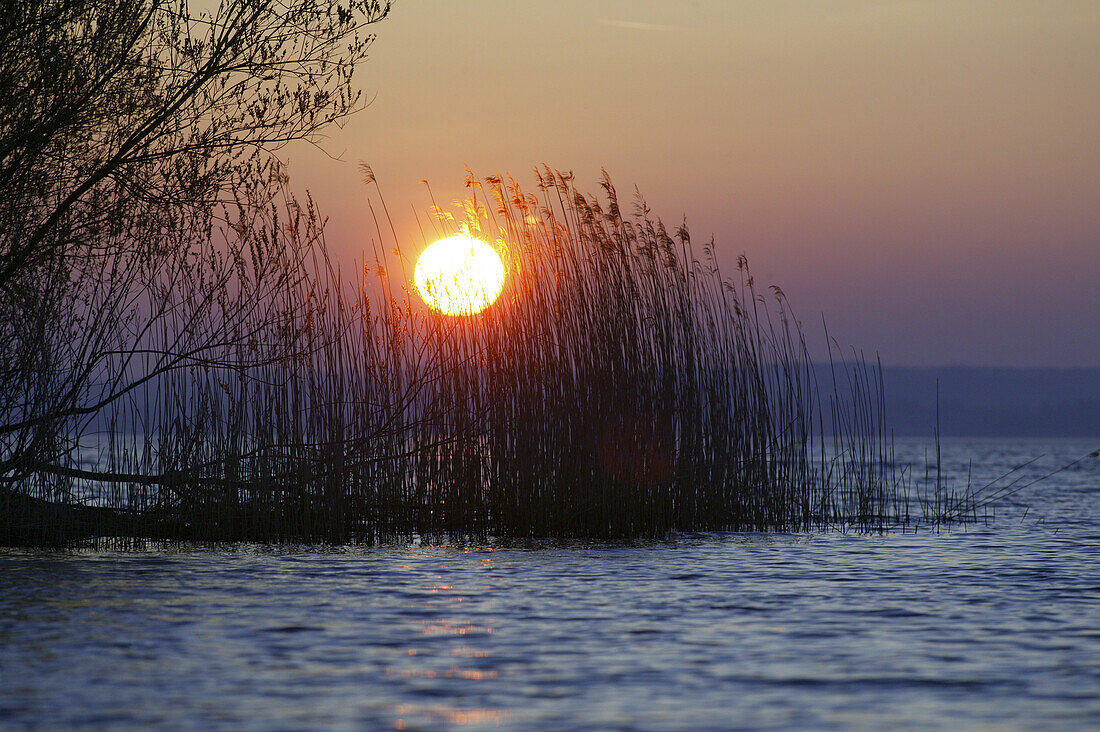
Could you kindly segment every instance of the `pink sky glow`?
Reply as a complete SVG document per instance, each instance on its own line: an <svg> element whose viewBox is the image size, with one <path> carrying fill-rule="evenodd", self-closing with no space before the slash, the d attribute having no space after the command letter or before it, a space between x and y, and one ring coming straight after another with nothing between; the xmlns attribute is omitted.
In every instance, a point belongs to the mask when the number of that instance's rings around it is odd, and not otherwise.
<svg viewBox="0 0 1100 732"><path fill-rule="evenodd" d="M537 5L505 0L399 0L388 19L377 26L372 58L357 71L370 105L324 144L334 160L303 147L288 151L293 185L311 190L329 219L329 243L341 258L360 259L373 230L357 163L371 164L403 238L420 241L412 213L431 204L419 179L428 179L441 203L461 196L465 165L481 175L508 171L532 189L535 164L574 171L582 187L594 193L602 166L625 193L638 184L654 212L675 225L685 213L696 241L714 235L724 263L744 252L759 282L781 284L808 330L816 331L823 312L836 338L903 365L1100 366L1100 4L1092 0L815 0L699 0L683 2L561 0Z"/></svg>

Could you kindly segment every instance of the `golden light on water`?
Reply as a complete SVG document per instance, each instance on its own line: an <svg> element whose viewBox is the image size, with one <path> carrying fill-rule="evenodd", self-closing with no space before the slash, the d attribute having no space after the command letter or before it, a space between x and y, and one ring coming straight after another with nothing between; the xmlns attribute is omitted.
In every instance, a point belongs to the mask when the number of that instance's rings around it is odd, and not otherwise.
<svg viewBox="0 0 1100 732"><path fill-rule="evenodd" d="M479 312L494 302L503 289L505 275L503 262L495 250L484 242L463 234L459 234L439 240L425 249L418 259L414 273L415 286L424 300L432 309L448 315L469 315Z"/></svg>

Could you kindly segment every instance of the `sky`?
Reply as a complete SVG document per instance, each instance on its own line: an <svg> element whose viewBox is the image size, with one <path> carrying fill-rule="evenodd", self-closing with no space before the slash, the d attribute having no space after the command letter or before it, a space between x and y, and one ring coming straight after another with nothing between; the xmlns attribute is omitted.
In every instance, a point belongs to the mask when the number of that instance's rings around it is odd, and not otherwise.
<svg viewBox="0 0 1100 732"><path fill-rule="evenodd" d="M512 1L396 0L390 17L372 28L378 37L356 76L370 104L324 142L325 155L302 147L288 152L292 185L310 189L329 219L328 244L340 258L361 261L373 229L358 164L371 165L403 241L420 241L412 214L431 205L421 179L427 179L440 203L462 196L466 165L479 174L510 173L533 190L536 164L573 171L581 188L595 194L603 167L623 194L638 186L655 213L674 226L685 216L696 242L714 236L723 263L745 254L758 282L780 285L813 338L824 314L832 336L890 364L1100 367L1100 3L1093 0L812 0L599 0Z"/></svg>

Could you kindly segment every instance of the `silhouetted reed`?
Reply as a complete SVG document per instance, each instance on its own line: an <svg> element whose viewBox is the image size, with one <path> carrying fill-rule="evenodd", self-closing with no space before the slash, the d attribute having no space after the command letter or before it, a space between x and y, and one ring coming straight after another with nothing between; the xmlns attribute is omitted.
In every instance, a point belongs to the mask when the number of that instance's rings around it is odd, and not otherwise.
<svg viewBox="0 0 1100 732"><path fill-rule="evenodd" d="M670 231L637 196L626 214L607 175L600 198L578 192L570 174L538 170L536 192L523 191L512 179L467 177L470 198L453 212L435 208L428 227L440 236L464 230L495 245L507 265L505 290L497 302L479 314L455 318L430 311L411 290L409 251L380 230L369 265L351 283L327 256L320 221L311 204L241 222L229 232L229 254L206 249L204 264L174 274L159 332L143 332L150 360L178 350L185 333L213 338L200 359L182 359L144 383L105 417L75 433L52 465L26 466L0 497L0 542L58 545L99 536L118 544L141 540L327 543L541 537L607 539L660 538L673 532L873 530L976 519L974 497L895 468L884 413L879 365L834 360L827 382L819 378L797 321L779 287L758 289L743 256L730 274L721 271L710 241L698 252L685 225ZM100 453L82 462L74 441L89 435Z"/></svg>

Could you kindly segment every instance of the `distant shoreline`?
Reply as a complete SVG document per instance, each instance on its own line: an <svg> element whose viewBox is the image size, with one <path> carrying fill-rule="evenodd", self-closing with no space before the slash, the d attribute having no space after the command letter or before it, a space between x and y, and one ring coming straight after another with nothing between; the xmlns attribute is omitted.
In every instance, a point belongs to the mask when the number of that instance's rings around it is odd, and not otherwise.
<svg viewBox="0 0 1100 732"><path fill-rule="evenodd" d="M939 431L941 435L957 437L1100 438L1100 368L1019 368L956 366L923 367L883 366L886 403L886 421L896 436L932 436L936 423L937 379L939 384ZM819 378L828 372L828 365L817 364Z"/></svg>

